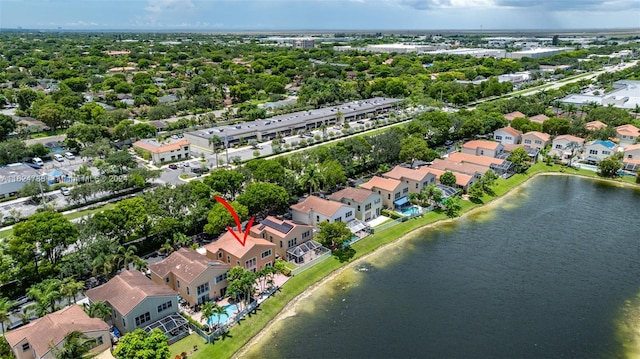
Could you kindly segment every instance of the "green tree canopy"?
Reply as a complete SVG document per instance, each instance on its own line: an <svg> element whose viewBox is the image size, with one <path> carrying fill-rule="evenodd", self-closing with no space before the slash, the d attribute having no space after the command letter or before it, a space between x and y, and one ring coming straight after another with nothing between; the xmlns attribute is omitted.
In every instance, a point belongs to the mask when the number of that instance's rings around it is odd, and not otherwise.
<svg viewBox="0 0 640 359"><path fill-rule="evenodd" d="M140 328L121 337L113 353L116 359L169 359L170 353L167 336L157 328L148 333Z"/></svg>
<svg viewBox="0 0 640 359"><path fill-rule="evenodd" d="M332 250L338 249L342 247L343 243L347 242L351 238L352 234L345 222L335 222L331 223L327 222L322 222L318 224L319 232L315 239L324 246Z"/></svg>

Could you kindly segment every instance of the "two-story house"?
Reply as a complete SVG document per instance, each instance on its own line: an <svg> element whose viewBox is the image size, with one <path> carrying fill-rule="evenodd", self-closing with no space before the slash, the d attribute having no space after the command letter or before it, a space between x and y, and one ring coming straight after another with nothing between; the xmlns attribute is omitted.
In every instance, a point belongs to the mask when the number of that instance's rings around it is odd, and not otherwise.
<svg viewBox="0 0 640 359"><path fill-rule="evenodd" d="M361 221L368 221L377 217L381 214L382 206L382 196L369 190L358 188L348 187L331 194L328 199L346 204L356 209L355 218Z"/></svg>
<svg viewBox="0 0 640 359"><path fill-rule="evenodd" d="M206 255L209 259L223 262L232 267L239 266L243 267L248 270L255 272L259 271L266 266L273 266L275 259L275 255L276 245L264 239L247 236L244 245L239 242L236 237L240 238L244 238L244 233L234 232L235 235L228 231L217 240L204 246L206 251Z"/></svg>
<svg viewBox="0 0 640 359"><path fill-rule="evenodd" d="M480 140L472 140L464 143L462 149L462 153L480 156L497 157L504 151L504 146L500 142Z"/></svg>
<svg viewBox="0 0 640 359"><path fill-rule="evenodd" d="M504 127L494 131L493 135L493 139L497 142L504 144L519 144L521 139L522 132L511 127Z"/></svg>
<svg viewBox="0 0 640 359"><path fill-rule="evenodd" d="M408 202L409 185L406 183L396 179L375 176L367 182L360 185L361 188L369 190L382 196L383 207L393 209Z"/></svg>
<svg viewBox="0 0 640 359"><path fill-rule="evenodd" d="M618 126L616 128L616 137L618 138L620 146L635 144L640 136L640 129L630 124Z"/></svg>
<svg viewBox="0 0 640 359"><path fill-rule="evenodd" d="M290 206L293 221L310 225L316 227L321 222L343 222L347 223L355 219L355 208L346 204L328 200L315 196L309 196L301 202L294 205Z"/></svg>
<svg viewBox="0 0 640 359"><path fill-rule="evenodd" d="M65 345L65 336L74 331L80 331L89 341L91 349L89 353L94 354L108 350L111 346L110 326L100 319L89 317L79 305L72 305L38 319L24 326L4 334L6 340L17 359L53 359L57 357L53 348L60 350Z"/></svg>
<svg viewBox="0 0 640 359"><path fill-rule="evenodd" d="M484 166L475 164L458 162L452 161L448 159L435 159L429 167L433 169L438 169L444 171L450 171L464 174L475 177L479 179L490 169Z"/></svg>
<svg viewBox="0 0 640 359"><path fill-rule="evenodd" d="M552 141L552 148L549 154L552 155L558 155L562 159L567 159L573 154L575 155L583 148L585 139L571 135L561 135L556 137ZM576 146L573 149L573 153L571 146Z"/></svg>
<svg viewBox="0 0 640 359"><path fill-rule="evenodd" d="M596 140L590 142L585 145L585 160L592 163L596 163L616 153L617 151L617 145L611 141Z"/></svg>
<svg viewBox="0 0 640 359"><path fill-rule="evenodd" d="M536 131L531 131L522 135L522 144L527 147L534 148L541 150L545 148L546 146L550 144L550 135L548 134Z"/></svg>
<svg viewBox="0 0 640 359"><path fill-rule="evenodd" d="M624 169L628 171L636 172L640 172L640 144L636 144L634 145L630 145L625 147L623 157Z"/></svg>
<svg viewBox="0 0 640 359"><path fill-rule="evenodd" d="M424 188L436 183L435 175L421 169L413 169L400 166L395 166L392 170L383 174L382 177L387 178L395 179L407 184L410 193L420 193Z"/></svg>
<svg viewBox="0 0 640 359"><path fill-rule="evenodd" d="M291 259L287 252L293 248L312 239L313 237L313 227L309 225L294 222L289 220L276 218L277 217L269 216L258 224L254 224L250 231L250 235L257 238L261 238L275 244L275 254L276 258L290 261Z"/></svg>
<svg viewBox="0 0 640 359"><path fill-rule="evenodd" d="M231 266L218 260L212 260L204 255L199 253L193 249L183 247L172 253L166 258L159 262L153 263L148 266L151 273L151 280L156 283L161 285L165 285L178 292L182 298L188 302L191 307L225 295L227 284L227 273Z"/></svg>
<svg viewBox="0 0 640 359"><path fill-rule="evenodd" d="M178 293L167 286L155 283L139 271L127 270L113 278L103 285L87 290L85 294L91 302L105 301L112 309L112 323L124 334L139 328L143 328L163 318L178 312Z"/></svg>

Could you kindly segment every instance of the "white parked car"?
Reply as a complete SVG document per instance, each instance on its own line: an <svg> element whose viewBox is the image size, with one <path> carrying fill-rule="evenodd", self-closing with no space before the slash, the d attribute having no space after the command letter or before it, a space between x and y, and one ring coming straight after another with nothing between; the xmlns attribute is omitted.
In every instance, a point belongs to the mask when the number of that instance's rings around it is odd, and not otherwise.
<svg viewBox="0 0 640 359"><path fill-rule="evenodd" d="M67 187L63 187L61 188L61 192L64 196L68 196L70 193L70 189Z"/></svg>
<svg viewBox="0 0 640 359"><path fill-rule="evenodd" d="M42 159L38 157L34 157L33 159L33 163L37 165L42 166L44 165L44 163Z"/></svg>
<svg viewBox="0 0 640 359"><path fill-rule="evenodd" d="M70 152L66 152L64 155L66 158L71 160L75 159L75 156Z"/></svg>
<svg viewBox="0 0 640 359"><path fill-rule="evenodd" d="M64 157L62 155L58 154L54 154L53 156L54 160L58 161L59 162L60 162L64 161Z"/></svg>

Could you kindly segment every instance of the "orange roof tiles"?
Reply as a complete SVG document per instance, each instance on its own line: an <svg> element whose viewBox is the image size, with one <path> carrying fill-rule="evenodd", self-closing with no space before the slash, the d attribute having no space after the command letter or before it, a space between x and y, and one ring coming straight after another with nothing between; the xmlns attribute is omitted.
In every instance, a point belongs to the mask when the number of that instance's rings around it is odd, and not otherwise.
<svg viewBox="0 0 640 359"><path fill-rule="evenodd" d="M42 357L51 350L51 344L56 345L62 342L67 334L76 330L83 333L103 331L109 331L110 326L100 319L96 318L90 318L79 305L73 305L53 313L49 314L22 327L9 332L5 333L5 337L10 346L14 347L24 340L32 347L37 357Z"/></svg>
<svg viewBox="0 0 640 359"><path fill-rule="evenodd" d="M446 172L451 172L455 175L456 179L456 184L459 186L464 187L468 185L472 178L473 177L462 173L461 173L453 171L447 171L441 170L434 168L428 167L424 167L426 171L427 171L433 174L439 179L441 175L445 173Z"/></svg>
<svg viewBox="0 0 640 359"><path fill-rule="evenodd" d="M554 141L559 140L566 140L570 142L576 142L579 144L583 144L585 140L582 138L576 136L570 135L566 134L568 135L563 135L557 136L554 140Z"/></svg>
<svg viewBox="0 0 640 359"><path fill-rule="evenodd" d="M633 136L640 136L640 129L630 124L626 124L626 125L617 126L616 128L616 132L622 134Z"/></svg>
<svg viewBox="0 0 640 359"><path fill-rule="evenodd" d="M491 150L495 150L501 145L499 142L493 141L473 140L463 144L463 148L476 150L475 149L479 148Z"/></svg>
<svg viewBox="0 0 640 359"><path fill-rule="evenodd" d="M606 128L607 126L606 124L600 121L596 120L597 121L592 121L585 124L585 128L590 131L594 131L602 128Z"/></svg>
<svg viewBox="0 0 640 359"><path fill-rule="evenodd" d="M529 118L530 121L533 122L539 123L541 124L550 119L549 118L549 117L543 114L540 114Z"/></svg>
<svg viewBox="0 0 640 359"><path fill-rule="evenodd" d="M441 170L450 171L454 171L469 175L473 175L477 173L482 175L488 171L490 167L475 164L458 162L453 161L449 160L445 160L435 159L432 165L429 166L429 168L433 168Z"/></svg>
<svg viewBox="0 0 640 359"><path fill-rule="evenodd" d="M523 137L530 137L532 136L542 140L546 142L549 141L550 137L550 135L548 134L536 131L531 131L524 134Z"/></svg>
<svg viewBox="0 0 640 359"><path fill-rule="evenodd" d="M503 115L506 120L511 121L516 118L522 118L526 117L524 114L518 111L513 112L509 113Z"/></svg>
<svg viewBox="0 0 640 359"><path fill-rule="evenodd" d="M153 153L164 153L172 151L179 150L184 146L189 146L190 142L182 138L181 140L174 142L166 144L160 144L150 143L146 141L142 140L133 143L133 147L138 147Z"/></svg>
<svg viewBox="0 0 640 359"><path fill-rule="evenodd" d="M304 213L308 213L312 210L328 217L330 217L334 214L341 208L346 205L341 203L320 198L321 197L313 196L309 196L303 201L294 205L290 206L291 209Z"/></svg>
<svg viewBox="0 0 640 359"><path fill-rule="evenodd" d="M351 200L358 203L362 203L366 201L370 196L375 195L369 190L358 188L348 187L334 193L329 196L329 199L340 202L344 199Z"/></svg>
<svg viewBox="0 0 640 359"><path fill-rule="evenodd" d="M512 127L505 127L498 129L493 132L503 131L515 137L516 137L522 134L522 132Z"/></svg>
<svg viewBox="0 0 640 359"><path fill-rule="evenodd" d="M493 164L500 165L504 162L504 160L487 156L482 156L474 155L460 152L450 153L447 158L452 161L457 162L469 163L474 164L481 165L489 167Z"/></svg>
<svg viewBox="0 0 640 359"><path fill-rule="evenodd" d="M624 150L624 152L640 150L640 143L638 144L630 145L625 147Z"/></svg>
<svg viewBox="0 0 640 359"><path fill-rule="evenodd" d="M386 178L375 176L367 182L360 185L360 187L365 189L372 190L374 188L378 188L383 190L392 192L402 183L398 180L390 178Z"/></svg>
<svg viewBox="0 0 640 359"><path fill-rule="evenodd" d="M173 273L184 281L190 283L211 267L215 266L222 269L231 269L228 265L222 262L212 260L192 249L183 247L172 253L166 258L159 262L155 263L149 265L149 269L161 277L166 277L169 273Z"/></svg>
<svg viewBox="0 0 640 359"><path fill-rule="evenodd" d="M243 245L239 242L231 232L228 231L216 241L203 246L207 251L212 253L216 253L221 249L237 258L242 258L252 249L257 246L269 246L275 248L276 245L264 239L248 236L247 235L245 244ZM239 238L243 238L244 234L234 231Z"/></svg>
<svg viewBox="0 0 640 359"><path fill-rule="evenodd" d="M92 302L99 301L107 302L122 315L126 315L148 297L159 296L177 296L177 292L164 285L156 284L139 271L130 270L126 270L101 286L87 290L86 294Z"/></svg>
<svg viewBox="0 0 640 359"><path fill-rule="evenodd" d="M382 175L383 177L397 180L401 180L404 178L419 182L423 181L427 175L425 172L400 166L395 166L391 171L387 172Z"/></svg>

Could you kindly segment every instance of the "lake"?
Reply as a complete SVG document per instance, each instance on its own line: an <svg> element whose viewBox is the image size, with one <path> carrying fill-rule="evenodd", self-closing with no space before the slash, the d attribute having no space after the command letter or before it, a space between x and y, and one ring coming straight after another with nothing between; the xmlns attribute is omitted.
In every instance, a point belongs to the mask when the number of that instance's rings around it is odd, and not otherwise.
<svg viewBox="0 0 640 359"><path fill-rule="evenodd" d="M503 199L457 221L422 230L348 269L295 305L284 319L268 331L261 341L251 347L247 357L262 358L614 358L629 355L629 337L619 328L631 325L640 326L640 298L640 190L616 187L605 182L566 176L539 176Z"/></svg>

